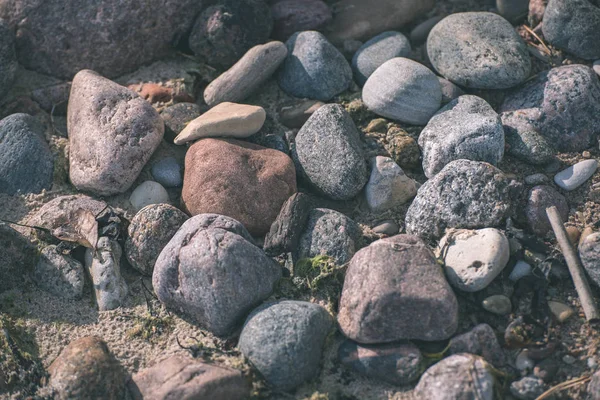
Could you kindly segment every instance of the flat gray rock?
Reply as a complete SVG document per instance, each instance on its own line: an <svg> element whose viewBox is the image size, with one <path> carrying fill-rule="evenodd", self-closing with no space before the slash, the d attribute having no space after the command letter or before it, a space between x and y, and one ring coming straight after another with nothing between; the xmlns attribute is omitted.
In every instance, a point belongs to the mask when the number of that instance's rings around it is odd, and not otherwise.
<svg viewBox="0 0 600 400"><path fill-rule="evenodd" d="M54 295L68 299L77 299L81 298L85 281L85 272L82 264L69 255L63 254L57 250L56 246L52 245L44 248L41 252L40 258L33 272L33 278L36 284L44 290Z"/></svg>
<svg viewBox="0 0 600 400"><path fill-rule="evenodd" d="M355 81L362 87L369 77L377 68L390 59L398 57L409 57L412 51L409 41L401 32L389 31L380 34L374 37L362 45L353 56L352 63Z"/></svg>
<svg viewBox="0 0 600 400"><path fill-rule="evenodd" d="M510 113L503 115L503 125L508 154L520 160L533 165L542 165L551 162L557 152L549 142L533 125L528 123L526 119L512 118Z"/></svg>
<svg viewBox="0 0 600 400"><path fill-rule="evenodd" d="M563 189L569 191L575 190L592 177L592 176L596 171L598 167L598 161L594 159L584 160L561 171L554 176L554 182Z"/></svg>

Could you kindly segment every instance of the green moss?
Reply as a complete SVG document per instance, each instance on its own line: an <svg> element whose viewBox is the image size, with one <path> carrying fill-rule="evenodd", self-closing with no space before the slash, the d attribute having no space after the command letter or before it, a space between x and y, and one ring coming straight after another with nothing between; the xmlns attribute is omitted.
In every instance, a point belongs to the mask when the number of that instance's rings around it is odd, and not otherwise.
<svg viewBox="0 0 600 400"><path fill-rule="evenodd" d="M171 329L173 322L172 317L156 317L148 314L141 317L135 317L136 323L134 327L127 331L127 336L130 338L141 338L147 341L151 341Z"/></svg>

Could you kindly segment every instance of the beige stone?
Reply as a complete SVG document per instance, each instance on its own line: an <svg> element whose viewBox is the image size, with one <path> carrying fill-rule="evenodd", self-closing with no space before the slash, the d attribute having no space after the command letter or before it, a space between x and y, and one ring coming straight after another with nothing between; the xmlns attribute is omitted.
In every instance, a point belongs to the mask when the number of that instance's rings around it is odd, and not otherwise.
<svg viewBox="0 0 600 400"><path fill-rule="evenodd" d="M572 308L562 303L554 301L548 301L548 305L551 311L559 322L562 323L572 316L574 312Z"/></svg>

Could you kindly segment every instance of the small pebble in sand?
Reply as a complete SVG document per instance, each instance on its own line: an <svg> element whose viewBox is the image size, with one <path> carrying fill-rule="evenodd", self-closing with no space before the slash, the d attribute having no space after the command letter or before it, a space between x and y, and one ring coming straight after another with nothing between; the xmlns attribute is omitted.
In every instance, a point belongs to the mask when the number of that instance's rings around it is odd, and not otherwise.
<svg viewBox="0 0 600 400"><path fill-rule="evenodd" d="M519 370L521 371L526 370L531 370L535 367L535 362L529 358L527 350L522 350L518 355L515 362L515 367Z"/></svg>
<svg viewBox="0 0 600 400"><path fill-rule="evenodd" d="M151 181L145 181L136 188L131 194L129 200L137 212L147 205L163 203L169 203L169 197L165 188L157 182Z"/></svg>
<svg viewBox="0 0 600 400"><path fill-rule="evenodd" d="M579 187L589 179L595 172L598 166L597 160L584 160L557 173L554 178L554 182L560 187L565 190L570 191L574 190Z"/></svg>

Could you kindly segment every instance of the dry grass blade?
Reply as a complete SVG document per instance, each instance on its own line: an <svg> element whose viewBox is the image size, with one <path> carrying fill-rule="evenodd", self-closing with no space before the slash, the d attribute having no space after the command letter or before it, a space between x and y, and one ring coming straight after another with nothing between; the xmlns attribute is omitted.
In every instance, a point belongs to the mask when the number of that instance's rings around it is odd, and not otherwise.
<svg viewBox="0 0 600 400"><path fill-rule="evenodd" d="M548 55L552 55L552 52L542 39L535 33L532 29L525 25L523 25L524 29L538 40L538 42L542 45L544 49L547 53Z"/></svg>
<svg viewBox="0 0 600 400"><path fill-rule="evenodd" d="M588 376L584 376L567 381L561 383L551 388L535 399L538 400L544 400L549 398L555 393L587 382L592 378Z"/></svg>

